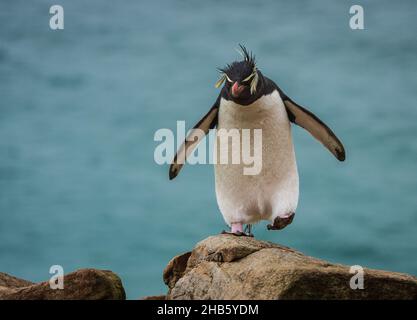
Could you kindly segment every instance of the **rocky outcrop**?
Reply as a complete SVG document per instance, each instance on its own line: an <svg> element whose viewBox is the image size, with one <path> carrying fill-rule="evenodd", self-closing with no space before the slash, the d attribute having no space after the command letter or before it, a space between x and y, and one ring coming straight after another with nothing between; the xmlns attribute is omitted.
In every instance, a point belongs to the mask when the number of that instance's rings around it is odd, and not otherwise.
<svg viewBox="0 0 417 320"><path fill-rule="evenodd" d="M0 273L0 300L105 300L109 299L116 300L123 300L126 298L124 289L121 281L119 277L111 271L92 269L82 269L64 276L64 289L51 289L50 285L48 281L36 284L31 282L13 277L4 273Z"/></svg>
<svg viewBox="0 0 417 320"><path fill-rule="evenodd" d="M146 296L139 299L140 300L166 300L166 295L156 295L152 296Z"/></svg>
<svg viewBox="0 0 417 320"><path fill-rule="evenodd" d="M274 243L262 241L247 237L238 237L231 235L216 235L208 238L197 244L193 251L174 257L164 270L164 282L170 287L166 299L417 299L417 278L410 275L393 272L368 269L364 268L364 289L351 289L350 282L354 274L350 273L350 266L335 264L304 255L297 251Z"/></svg>

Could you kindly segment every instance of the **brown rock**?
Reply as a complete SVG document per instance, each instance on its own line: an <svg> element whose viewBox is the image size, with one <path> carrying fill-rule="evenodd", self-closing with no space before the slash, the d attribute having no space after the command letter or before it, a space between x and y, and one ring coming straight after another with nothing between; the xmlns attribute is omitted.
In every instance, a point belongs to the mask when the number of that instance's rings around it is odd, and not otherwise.
<svg viewBox="0 0 417 320"><path fill-rule="evenodd" d="M34 284L32 282L17 278L12 276L5 273L0 272L0 289L11 288L17 288L29 286Z"/></svg>
<svg viewBox="0 0 417 320"><path fill-rule="evenodd" d="M107 299L118 300L125 300L125 292L120 279L117 275L110 271L91 269L82 269L64 276L64 289L51 289L48 281L35 284L11 276L0 272L0 300L103 300Z"/></svg>
<svg viewBox="0 0 417 320"><path fill-rule="evenodd" d="M171 260L166 267L163 272L163 279L165 284L167 285L171 288L183 275L187 266L187 263L191 254L191 252L187 252L180 255L176 256L172 259Z"/></svg>
<svg viewBox="0 0 417 320"><path fill-rule="evenodd" d="M331 263L304 255L292 249L269 242L261 241L247 237L238 237L230 235L216 235L208 238L197 244L193 251L176 257L171 260L164 272L164 281L169 287L167 299L319 299L417 299L417 278L413 276L394 272L375 270L364 268L364 290L358 289L354 290L350 288L350 280L352 276L349 266Z"/></svg>
<svg viewBox="0 0 417 320"><path fill-rule="evenodd" d="M146 296L142 298L139 299L141 300L166 300L166 295L155 295L153 296Z"/></svg>

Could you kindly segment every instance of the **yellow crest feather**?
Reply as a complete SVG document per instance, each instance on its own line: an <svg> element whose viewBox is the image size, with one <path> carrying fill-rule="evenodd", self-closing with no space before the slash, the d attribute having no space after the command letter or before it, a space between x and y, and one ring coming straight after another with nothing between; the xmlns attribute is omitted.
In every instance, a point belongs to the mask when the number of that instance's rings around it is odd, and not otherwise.
<svg viewBox="0 0 417 320"><path fill-rule="evenodd" d="M215 83L215 87L218 88L222 86L222 85L225 81L227 77L225 73L222 73L220 79Z"/></svg>
<svg viewBox="0 0 417 320"><path fill-rule="evenodd" d="M254 76L251 82L250 89L251 94L254 94L256 91L257 86L259 78L258 73L256 69L256 67L255 66L253 72Z"/></svg>

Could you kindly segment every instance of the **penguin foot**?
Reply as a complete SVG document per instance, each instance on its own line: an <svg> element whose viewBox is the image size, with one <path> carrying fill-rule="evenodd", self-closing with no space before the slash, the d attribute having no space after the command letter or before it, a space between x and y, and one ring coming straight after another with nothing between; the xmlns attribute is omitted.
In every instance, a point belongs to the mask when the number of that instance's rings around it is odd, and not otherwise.
<svg viewBox="0 0 417 320"><path fill-rule="evenodd" d="M243 231L243 224L241 223L231 223L231 230L230 232L223 230L221 234L228 234L236 236L242 236L253 237L253 235L251 232L251 225L247 225L245 229L245 231Z"/></svg>
<svg viewBox="0 0 417 320"><path fill-rule="evenodd" d="M224 230L220 233L222 234L226 234L230 235L239 236L254 237L253 234L239 231L233 232L229 232Z"/></svg>
<svg viewBox="0 0 417 320"><path fill-rule="evenodd" d="M246 232L249 237L254 237L253 233L252 232L252 224L247 224L245 228L245 234Z"/></svg>
<svg viewBox="0 0 417 320"><path fill-rule="evenodd" d="M270 230L280 230L284 228L288 225L292 223L293 219L294 219L295 213L291 213L286 217L276 217L272 225L270 224L267 225L267 229Z"/></svg>

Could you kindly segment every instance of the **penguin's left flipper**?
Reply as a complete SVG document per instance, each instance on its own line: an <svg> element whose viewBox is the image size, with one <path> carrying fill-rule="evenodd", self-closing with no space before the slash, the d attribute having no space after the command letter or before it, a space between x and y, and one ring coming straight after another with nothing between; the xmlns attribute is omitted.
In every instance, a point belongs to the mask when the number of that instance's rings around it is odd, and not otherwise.
<svg viewBox="0 0 417 320"><path fill-rule="evenodd" d="M345 150L342 143L328 126L322 122L319 118L312 113L306 109L297 104L285 95L283 99L287 112L290 121L302 127L311 133L310 134L322 143L339 161L345 161Z"/></svg>
<svg viewBox="0 0 417 320"><path fill-rule="evenodd" d="M216 102L213 106L203 118L195 125L186 138L178 150L170 166L169 171L169 179L171 180L175 178L179 173L186 159L191 153L201 140L209 131L209 130L214 128L217 124L220 95Z"/></svg>

